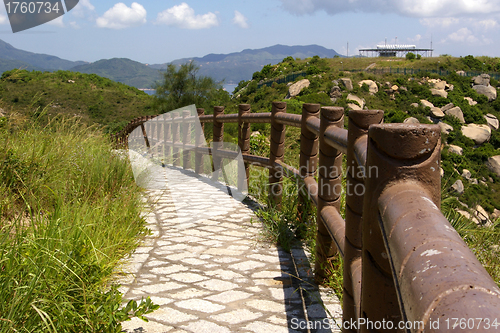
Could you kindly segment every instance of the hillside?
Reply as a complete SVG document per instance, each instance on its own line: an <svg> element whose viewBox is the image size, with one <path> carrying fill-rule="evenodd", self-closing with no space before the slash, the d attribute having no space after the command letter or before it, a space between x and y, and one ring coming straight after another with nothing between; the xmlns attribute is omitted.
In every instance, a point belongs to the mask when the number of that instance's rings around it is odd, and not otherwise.
<svg viewBox="0 0 500 333"><path fill-rule="evenodd" d="M126 58L115 58L107 60L105 59L93 63L76 66L70 69L71 71L97 75L108 78L114 81L138 88L150 88L157 81L161 78L159 71L143 64Z"/></svg>
<svg viewBox="0 0 500 333"><path fill-rule="evenodd" d="M336 56L340 56L336 51L316 45L300 46L296 46L274 45L274 46L258 49L246 49L242 51L228 54L210 54L203 57L198 57L179 59L171 62L174 64L181 64L189 61L193 61L200 66L200 75L213 77L217 81L225 80L226 83L237 83L243 80L249 80L254 72L259 71L267 64L277 64L283 59L289 56L302 59L317 55L322 58L332 58ZM150 67L158 69L165 69L168 64L160 64L150 65Z"/></svg>
<svg viewBox="0 0 500 333"><path fill-rule="evenodd" d="M34 117L46 114L51 115L60 114L79 117L85 122L91 124L95 123L105 127L105 131L113 131L123 126L135 117L151 114L155 114L151 107L153 97L137 89L93 74L85 74L66 71L46 72L19 70L4 72L0 79L0 105L3 109L2 112L17 112Z"/></svg>
<svg viewBox="0 0 500 333"><path fill-rule="evenodd" d="M0 59L17 61L11 64L15 66L5 70L10 70L14 68L25 68L26 64L34 67L31 68L37 68L45 70L66 70L78 65L85 64L83 61L73 61L65 60L55 56L30 52L18 49L7 43L1 40L0 41ZM4 71L4 66L1 66L0 71Z"/></svg>

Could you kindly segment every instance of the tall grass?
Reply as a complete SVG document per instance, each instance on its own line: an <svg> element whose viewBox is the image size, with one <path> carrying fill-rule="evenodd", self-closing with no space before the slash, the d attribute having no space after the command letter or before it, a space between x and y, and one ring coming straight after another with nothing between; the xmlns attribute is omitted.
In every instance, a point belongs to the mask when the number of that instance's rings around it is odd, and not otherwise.
<svg viewBox="0 0 500 333"><path fill-rule="evenodd" d="M122 300L116 286L110 286L109 279L119 260L136 247L140 238L146 231L144 222L140 215L141 206L140 195L127 162L112 152L110 142L95 128L87 127L72 119L53 119L43 125L15 115L2 119L0 127L0 190L3 195L0 201L0 332L120 332L119 322L128 316L119 308Z"/></svg>

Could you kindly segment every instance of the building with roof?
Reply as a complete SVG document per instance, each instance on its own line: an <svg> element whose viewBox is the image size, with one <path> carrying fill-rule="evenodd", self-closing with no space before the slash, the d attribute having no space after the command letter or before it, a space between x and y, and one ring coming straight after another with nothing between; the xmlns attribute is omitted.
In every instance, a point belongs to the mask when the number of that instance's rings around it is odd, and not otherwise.
<svg viewBox="0 0 500 333"><path fill-rule="evenodd" d="M370 49L359 49L360 56L370 57L374 57L378 55L380 57L405 57L409 53L419 54L426 57L432 56L433 49L416 48L416 45L384 44L386 45L377 45L376 48Z"/></svg>

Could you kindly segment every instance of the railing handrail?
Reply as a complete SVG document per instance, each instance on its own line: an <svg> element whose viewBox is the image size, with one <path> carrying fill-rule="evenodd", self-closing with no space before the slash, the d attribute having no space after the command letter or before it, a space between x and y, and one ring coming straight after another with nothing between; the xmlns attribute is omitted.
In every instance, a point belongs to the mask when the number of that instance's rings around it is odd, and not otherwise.
<svg viewBox="0 0 500 333"><path fill-rule="evenodd" d="M238 123L238 135L248 181L248 169L251 164L269 169L270 202L279 208L281 203L281 182L283 175L294 177L303 181L307 196L317 208L317 259L315 273L318 278L324 278L325 272L323 264L337 253L344 258L344 280L343 313L344 321L405 321L420 322L425 326L407 328L399 331L420 332L430 330L449 331L446 319L457 318L500 318L500 290L440 211L440 180L439 165L441 138L438 125L382 124L383 112L378 110L349 111L349 130L344 129L344 109L334 107L321 107L317 104L304 104L302 115L286 114L286 103L274 102L270 113L252 113L248 104L239 105L239 114L223 115L224 107L216 107L213 115L203 115L204 110L198 109L200 124L214 123L214 142L222 141L224 123ZM127 136L131 134L134 128L141 127L138 137L144 136L153 151L160 142L167 145L166 151L179 155L184 154L184 168L190 167L187 156L178 149L190 149L196 154L211 154L213 149L180 141L180 119L186 120L182 126L190 126L193 117L186 115L153 122L145 126L152 116L137 118L127 125L118 141L125 145ZM271 123L270 157L255 156L249 153L250 123ZM295 168L283 162L285 126L301 127L301 145L300 168ZM345 221L340 214L340 193L334 190L342 186L342 154L346 154L346 214ZM220 158L235 158L236 152L218 148L214 166L221 163ZM349 329L343 328L348 332L368 332L370 328ZM153 127L151 136L146 135L148 126ZM157 134L161 125L164 130L164 136ZM364 188L364 193L356 193L357 187ZM196 133L196 139L201 138L204 134ZM199 170L199 157L194 167ZM436 330L436 320L442 320ZM307 200L300 193L299 200ZM183 136L189 132L182 130Z"/></svg>

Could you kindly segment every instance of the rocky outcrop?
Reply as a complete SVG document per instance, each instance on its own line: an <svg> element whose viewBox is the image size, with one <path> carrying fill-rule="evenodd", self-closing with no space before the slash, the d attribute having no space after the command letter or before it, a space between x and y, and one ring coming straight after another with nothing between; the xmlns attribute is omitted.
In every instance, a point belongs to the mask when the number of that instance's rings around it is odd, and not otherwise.
<svg viewBox="0 0 500 333"><path fill-rule="evenodd" d="M464 187L463 183L459 178L451 187L451 189L456 192L460 195L464 193Z"/></svg>
<svg viewBox="0 0 500 333"><path fill-rule="evenodd" d="M449 134L452 130L453 132L453 127L450 125L443 122L439 122L438 125L440 126L441 130L441 132L445 134Z"/></svg>
<svg viewBox="0 0 500 333"><path fill-rule="evenodd" d="M307 79L303 79L291 85L289 88L288 98L294 97L298 95L304 88L309 87L310 83L311 82Z"/></svg>
<svg viewBox="0 0 500 333"><path fill-rule="evenodd" d="M358 97L352 94L349 94L347 97L347 101L353 101L357 103L348 103L348 106L353 110L361 110L364 108L365 104L365 100Z"/></svg>
<svg viewBox="0 0 500 333"><path fill-rule="evenodd" d="M403 122L403 123L414 124L418 124L420 123L418 119L414 117L408 117L410 118L406 118Z"/></svg>
<svg viewBox="0 0 500 333"><path fill-rule="evenodd" d="M468 101L469 105L472 106L477 105L477 102L472 99L473 98L468 97L464 97L464 99Z"/></svg>
<svg viewBox="0 0 500 333"><path fill-rule="evenodd" d="M498 130L499 126L499 121L494 115L490 114L486 114L484 117L486 120L489 127L493 130Z"/></svg>
<svg viewBox="0 0 500 333"><path fill-rule="evenodd" d="M344 86L346 90L351 91L353 90L353 86L352 82L350 78L340 78L340 83Z"/></svg>
<svg viewBox="0 0 500 333"><path fill-rule="evenodd" d="M476 85L472 87L478 94L485 95L488 99L488 101L492 101L496 99L497 97L497 93L496 88L492 87L493 86L480 85Z"/></svg>
<svg viewBox="0 0 500 333"><path fill-rule="evenodd" d="M430 89L432 95L437 96L444 97L442 98L447 98L448 93L443 89L444 90L438 89Z"/></svg>
<svg viewBox="0 0 500 333"><path fill-rule="evenodd" d="M465 124L463 113L460 107L456 106L458 107L454 107L445 111L445 114L448 115L455 117L463 124Z"/></svg>
<svg viewBox="0 0 500 333"><path fill-rule="evenodd" d="M363 80L359 82L358 83L359 87L363 86L363 84L367 84L368 85L370 94L372 94L372 95L378 92L378 87L376 83L374 81L370 80Z"/></svg>
<svg viewBox="0 0 500 333"><path fill-rule="evenodd" d="M441 110L444 112L449 110L453 108L454 106L454 104L452 103L448 103L448 104L442 107Z"/></svg>
<svg viewBox="0 0 500 333"><path fill-rule="evenodd" d="M342 95L341 90L339 86L333 86L329 94L330 98L340 98Z"/></svg>
<svg viewBox="0 0 500 333"><path fill-rule="evenodd" d="M443 80L437 79L428 79L428 82L431 87L437 90L443 90L446 88L447 82Z"/></svg>
<svg viewBox="0 0 500 333"><path fill-rule="evenodd" d="M445 115L441 109L437 107L431 107L431 111L432 117L440 119L444 117Z"/></svg>
<svg viewBox="0 0 500 333"><path fill-rule="evenodd" d="M487 74L482 74L472 78L474 85L480 85L489 86L490 84L490 76Z"/></svg>
<svg viewBox="0 0 500 333"><path fill-rule="evenodd" d="M497 156L490 157L486 163L486 165L490 171L494 173L498 176L500 177L500 155L495 155Z"/></svg>
<svg viewBox="0 0 500 333"><path fill-rule="evenodd" d="M435 106L432 103L426 100L420 100L421 105L425 108L426 107L432 108Z"/></svg>
<svg viewBox="0 0 500 333"><path fill-rule="evenodd" d="M455 145L449 145L449 147L448 152L451 153L459 155L463 155L463 148Z"/></svg>
<svg viewBox="0 0 500 333"><path fill-rule="evenodd" d="M479 145L489 140L491 136L491 130L489 126L487 125L468 124L470 125L463 126L462 129L462 134L467 137L471 139L478 145Z"/></svg>

